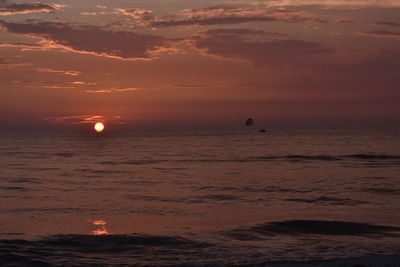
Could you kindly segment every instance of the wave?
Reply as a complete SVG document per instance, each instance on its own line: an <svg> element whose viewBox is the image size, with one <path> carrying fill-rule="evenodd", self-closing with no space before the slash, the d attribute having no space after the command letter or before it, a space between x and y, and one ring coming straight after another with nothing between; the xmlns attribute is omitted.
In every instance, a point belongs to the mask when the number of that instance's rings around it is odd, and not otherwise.
<svg viewBox="0 0 400 267"><path fill-rule="evenodd" d="M35 178L2 178L2 180L4 180L10 183L23 184L38 184L42 183L39 179Z"/></svg>
<svg viewBox="0 0 400 267"><path fill-rule="evenodd" d="M373 193L382 194L392 194L399 195L400 193L400 189L392 188L366 188L365 191Z"/></svg>
<svg viewBox="0 0 400 267"><path fill-rule="evenodd" d="M372 163L382 161L396 161L400 160L400 155L372 154L359 154L337 155L294 155L270 155L264 156L228 158L227 159L219 158L209 158L187 159L169 159L147 160L138 160L116 161L103 161L97 162L97 164L104 165L143 165L169 163L217 163L240 163L257 162L280 161L285 161L294 163L298 162L321 161L326 161L330 162L339 161L345 161L350 159L354 160L365 161Z"/></svg>
<svg viewBox="0 0 400 267"><path fill-rule="evenodd" d="M339 198L327 197L320 196L322 197L312 198L291 198L285 199L285 201L298 202L309 203L330 204L341 206L353 206L361 204L366 204L370 203L370 202L351 199L344 198L346 199Z"/></svg>
<svg viewBox="0 0 400 267"><path fill-rule="evenodd" d="M377 154L354 154L352 155L346 155L342 157L346 157L348 158L365 159L372 159L377 160L394 159L400 159L400 155L395 155Z"/></svg>
<svg viewBox="0 0 400 267"><path fill-rule="evenodd" d="M392 253L388 255L376 254L368 254L357 257L352 257L341 254L334 256L343 258L333 258L314 257L313 259L301 258L294 259L283 255L281 259L271 259L268 252L264 255L256 254L242 254L239 247L232 247L228 248L217 245L175 236L141 235L55 235L36 240L24 240L20 239L10 240L0 240L0 266L150 266L158 266L162 267L171 266L202 267L220 266L237 267L261 267L310 266L315 267L324 266L328 267L339 266L397 266L400 261L400 255Z"/></svg>
<svg viewBox="0 0 400 267"><path fill-rule="evenodd" d="M314 260L310 261L283 261L267 262L252 264L248 264L234 265L240 267L347 267L345 266L352 267L394 267L399 266L400 260L400 255L388 255L371 254L361 257L353 257L337 259ZM194 266L200 266L198 265L191 265Z"/></svg>
<svg viewBox="0 0 400 267"><path fill-rule="evenodd" d="M204 248L212 246L207 243L195 241L180 237L176 237L143 235L55 235L46 237L42 239L32 241L19 239L13 240L0 240L0 266L65 266L65 264L72 266L104 266L134 263L142 267L146 262L161 262L169 257L173 260L182 257L188 259L192 255ZM156 264L152 266L157 266L160 264Z"/></svg>
<svg viewBox="0 0 400 267"><path fill-rule="evenodd" d="M375 154L351 154L347 155L340 155L336 156L326 155L297 155L275 156L270 156L254 157L254 159L267 160L277 160L281 159L294 160L306 160L313 161L311 160L324 161L338 161L347 159L370 160L396 160L400 159L400 155Z"/></svg>
<svg viewBox="0 0 400 267"><path fill-rule="evenodd" d="M70 153L66 152L67 153L57 153L51 154L54 156L69 158L74 156L74 153Z"/></svg>
<svg viewBox="0 0 400 267"><path fill-rule="evenodd" d="M153 164L157 164L163 162L159 160L130 160L128 161L105 161L97 162L98 164L105 165L136 165Z"/></svg>
<svg viewBox="0 0 400 267"><path fill-rule="evenodd" d="M290 220L286 221L270 222L246 228L241 228L228 231L221 233L231 238L239 240L253 240L261 239L266 236L283 235L310 235L347 236L392 237L400 237L400 227L375 225L363 223L336 221L301 220Z"/></svg>
<svg viewBox="0 0 400 267"><path fill-rule="evenodd" d="M210 201L214 202L215 201L225 202L238 201L245 201L240 197L235 195L225 194L207 194L205 195L192 196L174 197L165 197L150 195L128 195L125 197L131 200L150 201L148 202L155 201L163 202L180 203L206 203Z"/></svg>

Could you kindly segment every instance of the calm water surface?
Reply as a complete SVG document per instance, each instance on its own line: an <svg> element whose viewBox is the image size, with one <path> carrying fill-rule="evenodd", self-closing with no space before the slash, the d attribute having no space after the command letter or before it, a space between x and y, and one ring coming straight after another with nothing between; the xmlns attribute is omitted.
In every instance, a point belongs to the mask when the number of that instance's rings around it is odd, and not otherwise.
<svg viewBox="0 0 400 267"><path fill-rule="evenodd" d="M301 264L320 266L348 266L359 263L369 266L400 266L400 134L396 132L352 132L320 132L188 135L132 136L0 136L0 265L102 265L197 266L202 265L259 266L297 266Z"/></svg>

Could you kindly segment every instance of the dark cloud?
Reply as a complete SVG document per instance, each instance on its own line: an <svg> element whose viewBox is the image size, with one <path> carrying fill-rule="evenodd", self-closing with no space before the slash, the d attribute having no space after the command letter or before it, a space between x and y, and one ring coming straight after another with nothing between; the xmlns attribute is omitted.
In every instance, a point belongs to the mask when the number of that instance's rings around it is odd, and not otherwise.
<svg viewBox="0 0 400 267"><path fill-rule="evenodd" d="M398 40L400 40L400 32L385 31L381 31L377 30L376 31L362 32L357 32L356 34L358 35L370 37L383 38L390 38Z"/></svg>
<svg viewBox="0 0 400 267"><path fill-rule="evenodd" d="M121 31L108 31L96 26L83 25L79 25L61 22L46 22L24 23L11 23L0 20L0 23L8 32L27 35L32 37L41 39L41 44L45 47L56 48L60 48L79 53L96 55L114 58L133 60L145 60L154 57L157 51L165 50L166 40L160 36Z"/></svg>
<svg viewBox="0 0 400 267"><path fill-rule="evenodd" d="M205 51L206 54L225 58L246 60L252 62L256 65L261 66L270 66L277 67L307 65L306 61L309 56L329 51L319 43L285 38L282 34L262 31L257 31L245 29L217 29L205 31L193 36L192 43L195 48Z"/></svg>
<svg viewBox="0 0 400 267"><path fill-rule="evenodd" d="M325 23L325 21L314 17L307 12L283 9L258 9L244 8L222 7L210 7L206 8L184 9L172 14L164 16L154 16L152 12L147 10L129 9L116 9L120 13L135 18L138 24L156 27L169 27L176 26L199 25L211 25L236 24L250 22L260 22L281 21L293 23L298 22Z"/></svg>
<svg viewBox="0 0 400 267"><path fill-rule="evenodd" d="M61 7L60 5L54 5L43 3L38 2L30 3L8 3L8 1L1 1L0 4L0 15L6 15L23 14L32 13L43 12L50 13L48 12L53 12Z"/></svg>
<svg viewBox="0 0 400 267"><path fill-rule="evenodd" d="M396 22L387 21L383 21L373 22L359 20L348 18L344 19L338 19L336 22L336 23L341 24L362 24L378 26L383 26L396 27L400 27L400 24Z"/></svg>
<svg viewBox="0 0 400 267"><path fill-rule="evenodd" d="M389 26L394 27L400 27L400 23L387 21L379 21L381 22L376 22L377 25Z"/></svg>

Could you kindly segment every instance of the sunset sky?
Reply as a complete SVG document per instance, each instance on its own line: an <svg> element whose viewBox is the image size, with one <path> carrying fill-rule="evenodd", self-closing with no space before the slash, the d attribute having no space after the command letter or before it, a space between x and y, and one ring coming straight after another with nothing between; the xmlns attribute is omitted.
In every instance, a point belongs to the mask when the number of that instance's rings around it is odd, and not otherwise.
<svg viewBox="0 0 400 267"><path fill-rule="evenodd" d="M28 2L0 0L0 129L87 127L97 120L119 129L172 126L181 127L243 127L245 118L252 117L261 125L268 128L314 126L318 127L379 126L391 126L400 120L400 0L245 0L57 0L46 2Z"/></svg>

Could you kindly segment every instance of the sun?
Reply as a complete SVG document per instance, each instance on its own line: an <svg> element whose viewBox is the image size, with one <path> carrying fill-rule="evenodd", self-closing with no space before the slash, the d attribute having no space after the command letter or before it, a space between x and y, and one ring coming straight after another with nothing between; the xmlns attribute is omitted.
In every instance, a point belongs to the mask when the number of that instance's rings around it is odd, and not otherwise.
<svg viewBox="0 0 400 267"><path fill-rule="evenodd" d="M95 124L94 127L95 131L99 133L103 131L105 127L104 128L104 124L100 122L99 122Z"/></svg>

